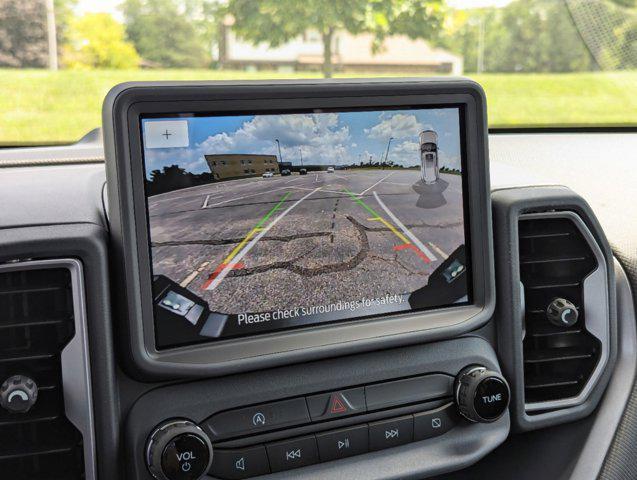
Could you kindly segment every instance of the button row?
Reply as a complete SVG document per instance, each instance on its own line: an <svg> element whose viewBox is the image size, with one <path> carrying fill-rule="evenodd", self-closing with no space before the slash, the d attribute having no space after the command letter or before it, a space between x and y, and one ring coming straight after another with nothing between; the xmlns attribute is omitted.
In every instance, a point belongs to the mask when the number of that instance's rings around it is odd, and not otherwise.
<svg viewBox="0 0 637 480"><path fill-rule="evenodd" d="M358 414L393 407L428 401L452 395L453 377L441 374L433 374L388 382L286 400L226 411L214 415L204 422L203 427L213 441L235 437L250 435L267 431Z"/></svg>
<svg viewBox="0 0 637 480"><path fill-rule="evenodd" d="M438 436L450 430L457 421L454 404L449 404L435 410L319 433L247 448L229 450L216 448L210 475L224 479L240 479L297 468L318 463L340 459L372 451L376 451Z"/></svg>

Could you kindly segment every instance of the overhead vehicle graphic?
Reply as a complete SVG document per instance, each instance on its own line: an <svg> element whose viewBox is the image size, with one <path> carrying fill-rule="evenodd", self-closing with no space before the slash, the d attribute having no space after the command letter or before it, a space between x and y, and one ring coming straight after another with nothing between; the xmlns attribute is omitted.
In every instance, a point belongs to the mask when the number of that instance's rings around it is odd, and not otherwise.
<svg viewBox="0 0 637 480"><path fill-rule="evenodd" d="M421 179L424 184L433 184L437 182L439 178L438 138L437 132L428 130L420 133L419 136L420 151L421 171Z"/></svg>

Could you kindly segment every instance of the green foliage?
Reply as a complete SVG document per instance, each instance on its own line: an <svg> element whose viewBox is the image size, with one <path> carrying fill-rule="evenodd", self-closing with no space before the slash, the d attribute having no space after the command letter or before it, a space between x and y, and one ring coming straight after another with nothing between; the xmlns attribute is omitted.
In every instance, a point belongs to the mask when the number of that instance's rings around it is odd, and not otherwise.
<svg viewBox="0 0 637 480"><path fill-rule="evenodd" d="M441 30L445 12L443 0L314 0L310 1L288 0L229 0L227 11L235 18L233 30L238 36L256 44L264 41L273 48L281 45L311 29L319 32L322 37L324 52L323 74L327 77L332 76L332 44L334 32L344 30L354 34L365 32L373 33L375 38L374 49L381 48L383 39L389 35L403 34L413 38L431 39L436 37Z"/></svg>
<svg viewBox="0 0 637 480"><path fill-rule="evenodd" d="M95 13L72 19L69 25L67 36L68 41L63 48L63 59L65 66L72 68L103 68L124 69L138 67L140 59L133 45L126 40L124 28L121 24L114 20L111 15L103 13Z"/></svg>
<svg viewBox="0 0 637 480"><path fill-rule="evenodd" d="M46 9L43 2L23 0L1 0L0 5L0 66L21 68L36 67L46 67L48 63L48 50Z"/></svg>
<svg viewBox="0 0 637 480"><path fill-rule="evenodd" d="M57 72L37 70L0 69L0 112L0 144L63 142L75 141L90 130L101 125L101 107L105 94L116 84L128 81L191 80L222 81L246 79L251 80L316 78L318 74L310 72L297 73L266 71L253 72L203 69L197 70L174 69L170 70L61 70ZM634 93L634 86L637 82L637 71L597 72L554 74L501 74L469 75L483 86L487 94L490 126L615 125L637 125L637 97ZM349 76L366 76L362 73Z"/></svg>
<svg viewBox="0 0 637 480"><path fill-rule="evenodd" d="M583 71L599 69L610 70L637 68L637 11L626 7L635 6L635 0L598 0L576 1L534 0L515 0L503 8L490 8L455 11L448 17L445 33L441 37L441 45L463 56L465 61L465 72L477 72L481 27L484 33L484 71L495 72L560 72Z"/></svg>
<svg viewBox="0 0 637 480"><path fill-rule="evenodd" d="M180 2L176 0L124 0L123 9L127 33L139 53L148 66L175 67L205 67L210 65L212 46L216 30L215 18L217 10L216 3L204 0L190 0L186 2Z"/></svg>
<svg viewBox="0 0 637 480"><path fill-rule="evenodd" d="M484 70L491 72L565 72L589 70L593 64L589 53L572 21L564 2L551 0L516 0L503 8L486 8L454 13L442 44L447 48L464 56L466 72L476 72L478 62L477 58L480 41L480 27L484 30Z"/></svg>

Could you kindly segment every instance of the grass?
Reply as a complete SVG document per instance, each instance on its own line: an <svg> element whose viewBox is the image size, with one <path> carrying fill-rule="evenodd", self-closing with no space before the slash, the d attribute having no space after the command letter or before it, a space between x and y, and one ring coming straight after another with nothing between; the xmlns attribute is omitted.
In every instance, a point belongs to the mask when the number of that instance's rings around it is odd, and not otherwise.
<svg viewBox="0 0 637 480"><path fill-rule="evenodd" d="M144 70L126 71L104 70L70 70L55 72L44 70L20 70L0 69L0 144L56 143L74 141L101 123L101 103L108 90L117 83L134 80L208 80L316 78L319 74L299 73L196 70ZM637 71L621 72L556 74L487 74L470 76L485 87L489 106L489 125L494 126L615 125L637 125Z"/></svg>

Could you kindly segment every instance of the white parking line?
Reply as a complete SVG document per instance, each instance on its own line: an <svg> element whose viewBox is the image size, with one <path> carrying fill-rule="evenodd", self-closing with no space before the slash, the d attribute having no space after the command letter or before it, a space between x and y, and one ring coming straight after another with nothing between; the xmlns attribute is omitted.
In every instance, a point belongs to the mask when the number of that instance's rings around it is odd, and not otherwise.
<svg viewBox="0 0 637 480"><path fill-rule="evenodd" d="M326 192L340 194L345 196L349 196L346 192L326 189L327 186L322 186L324 187L320 187L321 191ZM291 186L288 188L291 188L308 191L309 190L313 190L312 188L296 186Z"/></svg>
<svg viewBox="0 0 637 480"><path fill-rule="evenodd" d="M197 276L200 273L208 266L210 262L208 261L204 261L201 265L183 280L180 284L181 287L186 288Z"/></svg>
<svg viewBox="0 0 637 480"><path fill-rule="evenodd" d="M403 232L430 260L432 262L436 261L437 257L399 220L388 208L380 198L376 192L373 192L373 194L376 199L378 203L385 212L392 220Z"/></svg>
<svg viewBox="0 0 637 480"><path fill-rule="evenodd" d="M360 193L356 194L359 196L361 196L365 194L365 193L379 184L394 174L396 172L391 172L386 176L381 179L366 189Z"/></svg>
<svg viewBox="0 0 637 480"><path fill-rule="evenodd" d="M240 263L243 258L269 230L273 227L292 210L303 201L322 188L318 187L295 202L278 216L261 231L233 258L232 263L227 264L221 271L217 277L213 280L207 288L207 290L214 290L227 275L234 265Z"/></svg>
<svg viewBox="0 0 637 480"><path fill-rule="evenodd" d="M286 189L288 187L281 187L279 188L265 191L233 198L219 202L208 205L206 208L217 206L228 203L233 201L240 200L253 197L270 193Z"/></svg>
<svg viewBox="0 0 637 480"><path fill-rule="evenodd" d="M447 259L449 255L447 254L441 249L438 246L431 242L428 242L428 243L443 259Z"/></svg>
<svg viewBox="0 0 637 480"><path fill-rule="evenodd" d="M223 196L222 194L208 194L206 197L204 202L201 208L204 209L208 207L208 204L209 200L219 198Z"/></svg>

